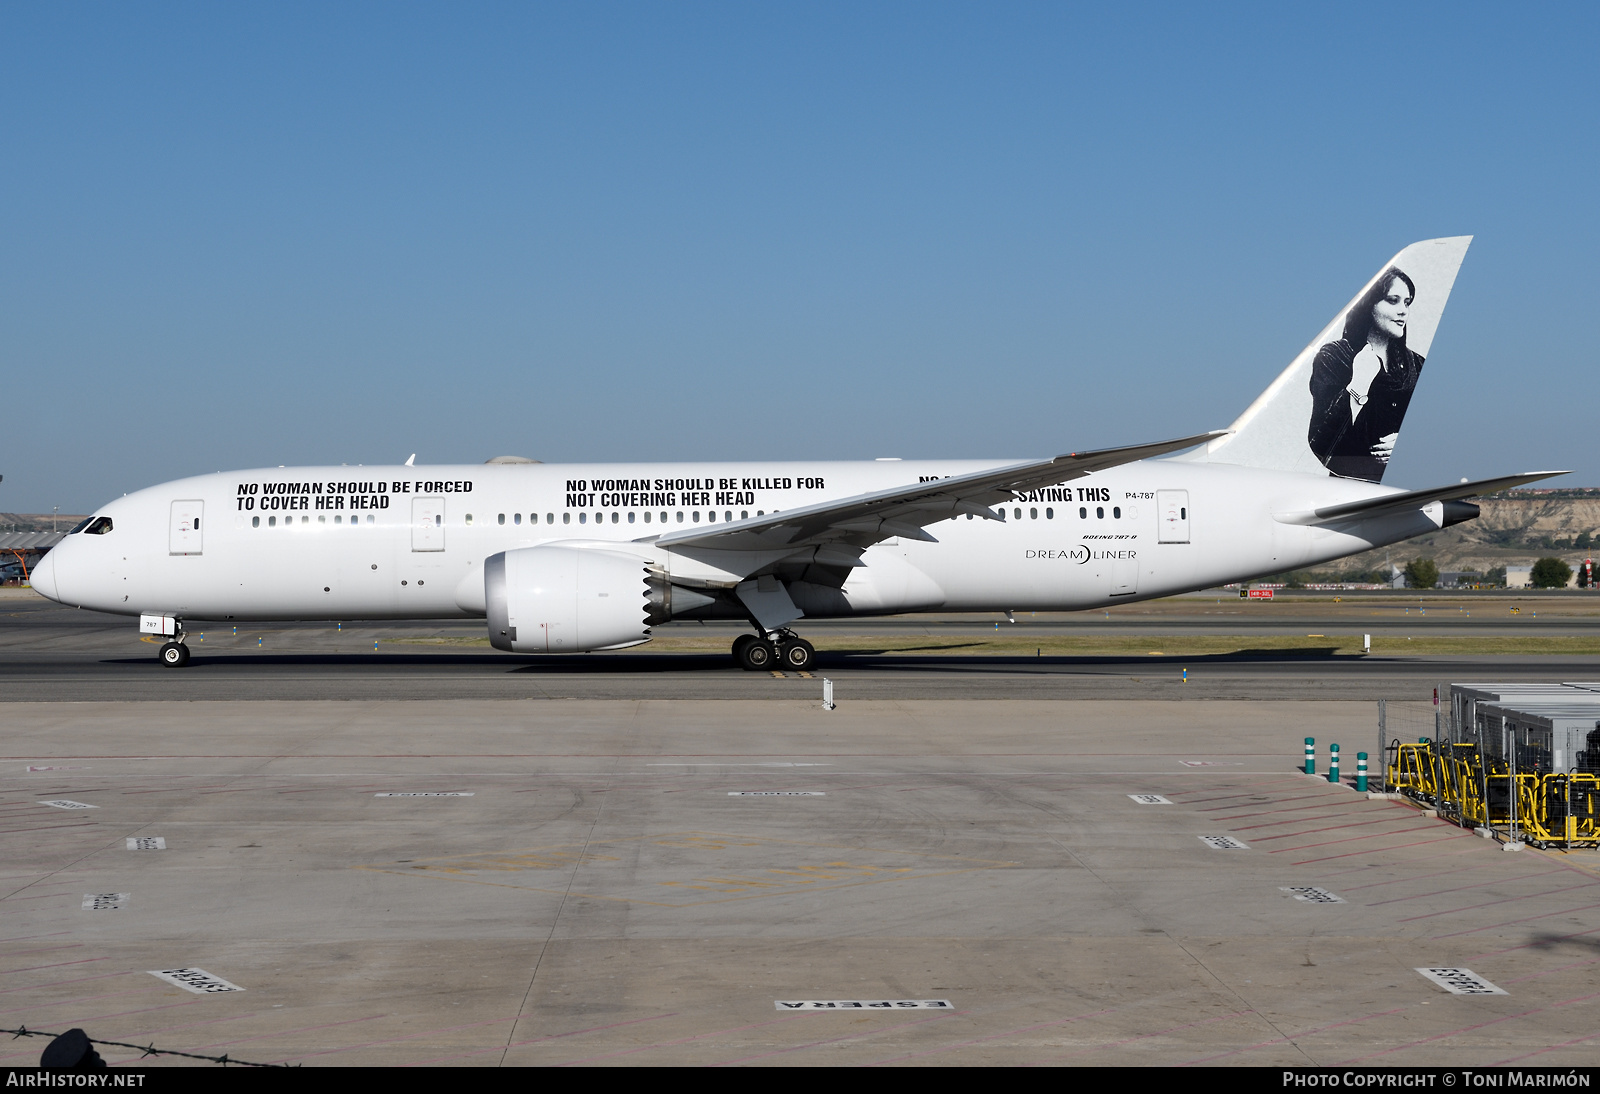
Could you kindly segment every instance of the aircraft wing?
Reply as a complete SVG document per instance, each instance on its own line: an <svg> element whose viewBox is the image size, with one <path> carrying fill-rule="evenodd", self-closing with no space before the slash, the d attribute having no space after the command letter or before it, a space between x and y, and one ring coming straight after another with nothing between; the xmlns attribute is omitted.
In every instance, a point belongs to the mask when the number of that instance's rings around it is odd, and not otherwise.
<svg viewBox="0 0 1600 1094"><path fill-rule="evenodd" d="M1545 471L1519 474L1434 488L1397 493L1327 506L1303 512L1275 515L1278 522L1308 525L1367 519L1405 511L1413 511L1435 502L1448 502L1496 492L1546 478L1569 473L1565 471Z"/></svg>
<svg viewBox="0 0 1600 1094"><path fill-rule="evenodd" d="M672 532L654 540L659 546L760 553L818 547L817 561L840 566L858 566L860 553L875 543L895 536L937 542L924 526L968 514L994 520L1003 519L988 506L1012 500L1013 493L1055 485L1105 469L1193 447L1223 435L1224 431L1213 431L1194 436L1150 444L1062 455L1051 459L1016 464L809 505L739 521Z"/></svg>

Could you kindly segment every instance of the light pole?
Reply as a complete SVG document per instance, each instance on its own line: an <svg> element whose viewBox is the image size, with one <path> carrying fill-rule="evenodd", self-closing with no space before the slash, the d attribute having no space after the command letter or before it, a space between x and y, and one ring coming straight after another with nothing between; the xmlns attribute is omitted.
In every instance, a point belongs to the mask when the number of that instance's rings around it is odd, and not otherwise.
<svg viewBox="0 0 1600 1094"><path fill-rule="evenodd" d="M58 512L59 507L57 506L52 508L52 533L56 532L56 515Z"/></svg>

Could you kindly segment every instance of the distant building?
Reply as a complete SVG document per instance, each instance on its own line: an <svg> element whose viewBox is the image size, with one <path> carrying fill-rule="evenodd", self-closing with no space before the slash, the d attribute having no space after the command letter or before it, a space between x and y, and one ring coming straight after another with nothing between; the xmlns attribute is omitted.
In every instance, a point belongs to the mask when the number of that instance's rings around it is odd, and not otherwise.
<svg viewBox="0 0 1600 1094"><path fill-rule="evenodd" d="M1506 570L1505 588L1531 588L1531 566L1515 566L1507 565Z"/></svg>

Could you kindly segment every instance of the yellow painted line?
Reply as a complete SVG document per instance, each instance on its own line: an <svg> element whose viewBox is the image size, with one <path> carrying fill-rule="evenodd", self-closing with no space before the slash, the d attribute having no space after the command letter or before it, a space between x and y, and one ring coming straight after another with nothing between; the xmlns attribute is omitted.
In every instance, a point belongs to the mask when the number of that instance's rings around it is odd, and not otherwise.
<svg viewBox="0 0 1600 1094"><path fill-rule="evenodd" d="M783 672L775 670L770 670L773 677L781 679L786 677Z"/></svg>
<svg viewBox="0 0 1600 1094"><path fill-rule="evenodd" d="M1327 636L1323 634L1308 634L1307 637L1311 637L1324 638Z"/></svg>
<svg viewBox="0 0 1600 1094"><path fill-rule="evenodd" d="M800 677L806 679L811 679L813 678L811 673L804 671L800 671L799 674Z"/></svg>

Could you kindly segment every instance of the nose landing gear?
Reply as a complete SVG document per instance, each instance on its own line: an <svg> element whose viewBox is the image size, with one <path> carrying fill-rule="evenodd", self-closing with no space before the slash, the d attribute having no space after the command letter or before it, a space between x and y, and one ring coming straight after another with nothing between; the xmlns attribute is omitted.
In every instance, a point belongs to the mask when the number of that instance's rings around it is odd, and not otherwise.
<svg viewBox="0 0 1600 1094"><path fill-rule="evenodd" d="M180 668L186 666L190 659L190 653L185 643L180 640L174 639L163 644L158 653L158 659L163 666L171 668Z"/></svg>
<svg viewBox="0 0 1600 1094"><path fill-rule="evenodd" d="M745 634L736 638L731 649L735 660L743 669L757 671L775 669L808 670L814 662L816 649L809 643L786 629L770 637Z"/></svg>

